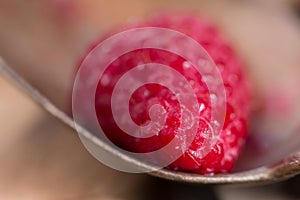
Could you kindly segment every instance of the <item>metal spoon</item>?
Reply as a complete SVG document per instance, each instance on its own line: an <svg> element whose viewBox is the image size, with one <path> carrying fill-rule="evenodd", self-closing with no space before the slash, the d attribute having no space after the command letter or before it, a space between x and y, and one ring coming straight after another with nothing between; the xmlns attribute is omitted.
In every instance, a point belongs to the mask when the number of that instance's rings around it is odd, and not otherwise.
<svg viewBox="0 0 300 200"><path fill-rule="evenodd" d="M83 127L78 126L76 130L90 142L103 150L109 154L128 163L140 169L144 169L151 172L148 174L173 181L200 184L214 184L237 183L262 183L278 181L286 179L296 175L300 173L300 152L296 152L289 156L279 161L265 166L250 170L226 174L208 175L202 175L172 171L166 169L154 170L157 168L130 157L114 149L94 136L93 134ZM4 61L0 56L0 72L27 94L48 112L63 122L71 128L75 130L75 125L72 118L57 107L42 94L19 75L10 67Z"/></svg>

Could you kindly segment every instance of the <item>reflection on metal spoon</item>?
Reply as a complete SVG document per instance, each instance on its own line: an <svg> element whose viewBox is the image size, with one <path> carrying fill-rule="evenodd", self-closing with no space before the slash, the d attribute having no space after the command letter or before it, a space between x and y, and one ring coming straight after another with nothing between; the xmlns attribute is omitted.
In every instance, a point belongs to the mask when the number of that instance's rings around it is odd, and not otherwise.
<svg viewBox="0 0 300 200"><path fill-rule="evenodd" d="M300 174L300 151L292 155L285 158L278 162L254 169L246 171L227 174L218 174L213 176L209 176L187 173L165 170L165 169L152 172L149 174L174 181L185 182L199 184L203 184L242 183L259 183L277 181L291 177ZM67 114L60 110L38 91L34 88L25 80L17 74L0 58L0 72L4 75L25 92L34 100L41 105L44 109L57 118L73 129L75 129L73 121ZM129 165L133 165L138 168L151 170L156 168L129 157L113 149L95 137L83 127L80 127L79 132L92 144L97 148L105 153L109 156L121 159Z"/></svg>

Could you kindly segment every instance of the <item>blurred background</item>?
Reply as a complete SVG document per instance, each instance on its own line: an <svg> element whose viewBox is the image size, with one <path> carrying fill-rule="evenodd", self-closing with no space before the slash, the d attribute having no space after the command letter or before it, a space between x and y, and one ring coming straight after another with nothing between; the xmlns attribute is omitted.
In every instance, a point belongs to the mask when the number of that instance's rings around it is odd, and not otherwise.
<svg viewBox="0 0 300 200"><path fill-rule="evenodd" d="M76 66L91 43L99 38L106 31L127 21L138 20L154 13L168 10L196 12L214 22L229 40L245 63L245 67L254 85L254 91L255 127L260 127L260 131L255 129L255 137L250 138L245 153L256 155L262 152L268 152L262 157L255 157L256 163L241 159L240 169L251 168L271 162L299 149L300 138L298 125L300 121L299 110L300 91L298 87L300 82L300 2L296 0L182 0L124 0L32 0L28 1L12 0L0 0L0 55L21 75L63 110L67 111L70 107L70 93ZM215 186L189 185L171 182L143 175L121 173L102 165L87 152L74 132L41 109L28 97L0 74L0 199L155 199L218 199L222 200L233 199L299 199L300 177L280 183L262 186ZM256 152L250 151L254 144ZM285 130L292 130L287 133L281 134Z"/></svg>

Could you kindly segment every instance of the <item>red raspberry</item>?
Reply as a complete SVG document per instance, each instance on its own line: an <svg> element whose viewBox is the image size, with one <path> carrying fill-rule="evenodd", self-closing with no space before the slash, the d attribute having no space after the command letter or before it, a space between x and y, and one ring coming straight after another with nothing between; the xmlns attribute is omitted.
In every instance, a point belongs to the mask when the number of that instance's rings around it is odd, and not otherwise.
<svg viewBox="0 0 300 200"><path fill-rule="evenodd" d="M116 84L123 75L129 70L140 64L153 63L157 63L164 64L171 67L181 73L189 81L194 80L192 87L195 92L198 102L201 102L203 106L199 115L201 118L198 123L199 127L196 136L187 151L178 159L168 166L169 169L194 172L202 174L208 174L228 172L233 168L235 162L239 155L244 142L247 130L247 122L249 114L249 99L250 99L248 83L241 68L241 63L229 44L228 45L217 29L210 23L190 15L179 16L161 15L143 22L125 27L124 30L136 27L159 27L171 29L181 32L192 38L204 47L214 61L222 76L226 92L226 115L224 125L217 143L205 157L201 158L197 153L203 144L206 133L210 131L209 125L204 120L210 121L212 109L211 102L211 97L205 82L194 68L186 68L187 61L183 58L179 56L163 50L151 49L140 49L129 52L123 55L110 64L99 81L95 97L95 102L97 117L102 129L109 139L115 144L129 151L141 153L150 152L160 149L174 139L180 125L180 112L181 105L169 89L159 84L148 84L137 89L130 98L129 107L131 118L136 124L140 126L148 124L151 117L160 117L153 114L149 113L149 108L155 104L159 104L164 108L167 113L165 117L165 124L158 134L147 138L136 138L127 134L120 129L114 120L112 111L111 102L112 93ZM175 41L169 45L181 45ZM182 145L180 140L177 140L178 144L178 148ZM167 79L169 74L163 74Z"/></svg>

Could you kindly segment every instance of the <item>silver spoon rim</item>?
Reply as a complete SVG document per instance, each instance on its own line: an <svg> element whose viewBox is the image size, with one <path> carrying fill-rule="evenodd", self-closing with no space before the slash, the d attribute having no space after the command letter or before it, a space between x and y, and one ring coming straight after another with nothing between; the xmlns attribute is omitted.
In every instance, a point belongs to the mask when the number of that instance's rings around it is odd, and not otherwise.
<svg viewBox="0 0 300 200"><path fill-rule="evenodd" d="M72 129L75 130L91 142L98 146L103 150L142 170L152 171L147 174L173 181L200 184L222 184L247 183L245 184L254 183L263 183L279 181L300 174L300 152L297 152L285 158L278 162L268 166L265 166L250 170L240 172L224 174L207 175L203 175L173 171L165 169L156 170L157 168L142 162L118 151L100 140L95 136L80 125L76 124L76 129L73 119L61 110L17 73L0 57L0 72L8 79L28 95L45 110L68 126Z"/></svg>

